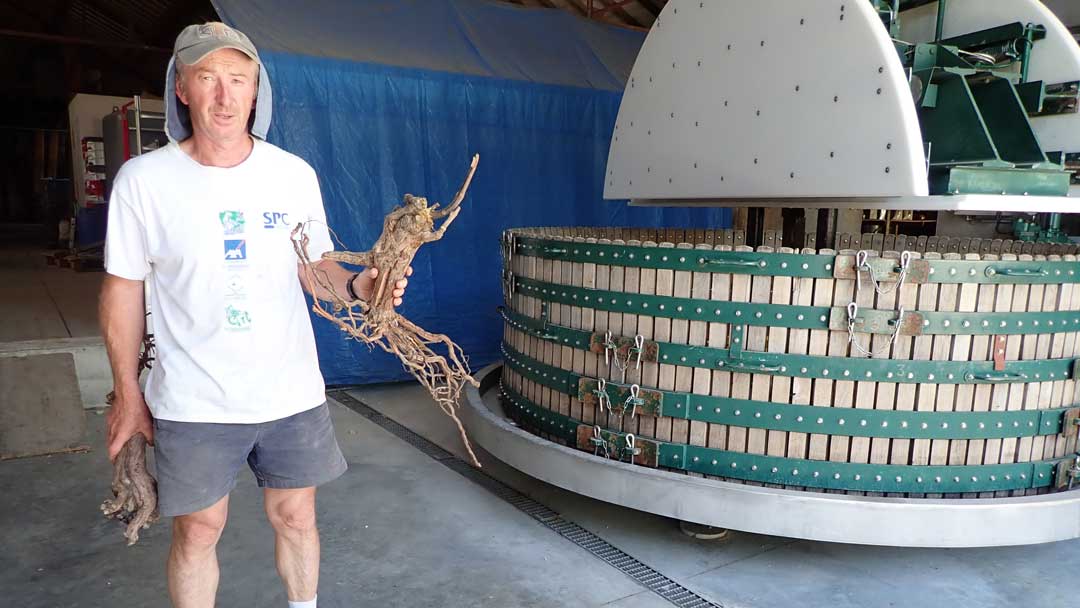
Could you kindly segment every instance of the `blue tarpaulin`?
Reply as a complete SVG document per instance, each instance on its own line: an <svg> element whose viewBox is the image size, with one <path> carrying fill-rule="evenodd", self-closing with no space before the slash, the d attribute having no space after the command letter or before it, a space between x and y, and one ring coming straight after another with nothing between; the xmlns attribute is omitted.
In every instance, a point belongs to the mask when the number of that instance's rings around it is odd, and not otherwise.
<svg viewBox="0 0 1080 608"><path fill-rule="evenodd" d="M221 19L248 34L257 45L274 88L273 120L268 140L306 159L318 172L329 224L347 250L368 250L381 233L383 216L409 193L447 204L460 185L472 154L480 154L479 167L460 214L443 239L419 249L402 313L424 328L449 335L467 352L474 370L499 358L501 286L500 232L509 227L570 225L600 226L726 227L731 222L727 210L631 208L623 201L606 201L601 198L608 148L621 93L645 34L590 22L559 10L533 9L482 0L323 0L310 2L214 0ZM359 384L408 378L397 359L350 339L323 319L313 318L321 365L328 384Z"/></svg>

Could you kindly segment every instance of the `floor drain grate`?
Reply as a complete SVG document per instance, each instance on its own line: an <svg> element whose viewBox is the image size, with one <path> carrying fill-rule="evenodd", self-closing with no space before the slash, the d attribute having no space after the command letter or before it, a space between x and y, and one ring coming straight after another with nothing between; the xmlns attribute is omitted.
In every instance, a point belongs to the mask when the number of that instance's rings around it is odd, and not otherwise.
<svg viewBox="0 0 1080 608"><path fill-rule="evenodd" d="M383 415L343 390L335 390L328 393L330 397L386 430L465 477L483 487L513 506L620 571L674 605L686 608L722 608L722 605L707 600L651 568L575 523L562 519L560 515L551 509L482 472L411 430Z"/></svg>

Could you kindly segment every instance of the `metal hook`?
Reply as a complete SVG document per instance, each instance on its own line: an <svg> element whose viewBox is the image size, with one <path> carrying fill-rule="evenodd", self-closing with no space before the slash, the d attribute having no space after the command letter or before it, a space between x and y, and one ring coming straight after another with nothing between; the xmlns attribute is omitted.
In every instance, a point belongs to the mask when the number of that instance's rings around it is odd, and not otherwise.
<svg viewBox="0 0 1080 608"><path fill-rule="evenodd" d="M600 410L602 413L605 406L605 402L607 402L607 408L610 413L611 409L610 397L606 390L606 381L601 377L597 382L597 389L593 392L597 394Z"/></svg>
<svg viewBox="0 0 1080 608"><path fill-rule="evenodd" d="M603 437L601 428L599 425L595 425L593 431L593 435L590 440L594 447L594 455L598 456L601 446L603 449L605 458L610 458L607 441Z"/></svg>
<svg viewBox="0 0 1080 608"><path fill-rule="evenodd" d="M640 386L634 383L630 388L630 396L625 400L623 410L623 415L625 415L626 409L629 407L632 419L636 416L636 407L643 404L643 399L639 398L640 390Z"/></svg>
<svg viewBox="0 0 1080 608"><path fill-rule="evenodd" d="M642 353L644 348L645 339L644 336L639 334L635 337L636 361L636 365L635 369L641 370L640 369Z"/></svg>
<svg viewBox="0 0 1080 608"><path fill-rule="evenodd" d="M635 442L635 437L632 433L628 433L625 437L625 447L623 451L628 457L628 462L632 464L636 456L641 453L641 449L636 447Z"/></svg>

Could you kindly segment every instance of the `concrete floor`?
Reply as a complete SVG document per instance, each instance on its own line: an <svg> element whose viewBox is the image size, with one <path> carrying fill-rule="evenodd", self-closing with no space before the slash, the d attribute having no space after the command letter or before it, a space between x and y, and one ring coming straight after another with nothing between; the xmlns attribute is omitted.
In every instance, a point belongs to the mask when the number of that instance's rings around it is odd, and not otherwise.
<svg viewBox="0 0 1080 608"><path fill-rule="evenodd" d="M26 247L8 248L3 246L0 250L0 343L44 339L93 337L99 336L97 320L97 298L104 272L82 272L45 265L44 250Z"/></svg>
<svg viewBox="0 0 1080 608"><path fill-rule="evenodd" d="M671 606L653 593L499 499L343 406L333 405L334 422L351 470L320 491L319 513L323 542L320 606L491 606L601 606L632 608ZM1074 593L1052 575L1080 557L1080 542L1013 548L976 550L928 550L858 547L740 534L722 544L685 537L673 521L566 493L486 459L484 471L538 500L664 574L726 607L863 606L1065 606ZM170 535L168 522L158 522L133 549L123 546L119 525L102 519L96 509L107 492L110 470L103 453L103 417L90 411L87 440L92 452L0 462L0 487L8 488L0 511L0 589L15 607L167 606L163 568ZM261 511L261 498L250 474L245 472L231 499L230 522L220 545L221 579L218 606L285 606L284 594L274 571L271 531ZM415 384L368 386L351 394L452 452L463 453L455 430Z"/></svg>

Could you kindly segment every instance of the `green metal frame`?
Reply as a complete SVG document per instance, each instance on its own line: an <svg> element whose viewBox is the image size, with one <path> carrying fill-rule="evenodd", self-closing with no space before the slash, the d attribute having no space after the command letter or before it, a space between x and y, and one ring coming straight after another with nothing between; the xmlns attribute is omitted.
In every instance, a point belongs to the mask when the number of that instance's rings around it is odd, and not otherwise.
<svg viewBox="0 0 1080 608"><path fill-rule="evenodd" d="M665 417L717 424L782 431L861 437L909 439L965 439L969 440L1059 435L1067 428L1074 433L1080 407L1033 410L972 412L929 412L840 408L818 405L786 404L649 389L643 389L642 401L632 412L626 405L631 385L605 381L605 388L613 413L625 416L648 416ZM548 365L503 343L504 366L522 377L580 400L595 404L598 379Z"/></svg>
<svg viewBox="0 0 1080 608"><path fill-rule="evenodd" d="M1006 362L1004 370L995 370L993 361L922 361L869 358L851 358L742 351L737 355L728 349L657 342L660 363L741 373L846 381L864 381L906 383L963 384L997 384L1038 382L1066 380L1072 376L1077 359L1056 359L1013 361ZM510 310L502 309L505 322L517 329L537 338L564 346L587 350L592 334L586 331L573 329L530 318Z"/></svg>
<svg viewBox="0 0 1080 608"><path fill-rule="evenodd" d="M1073 463L1075 458L995 465L947 466L892 465L830 462L758 455L638 438L634 442L643 452L656 450L656 466L735 479L788 486L856 491L898 493L961 493L1018 490L1054 486L1061 463ZM520 425L557 438L576 448L589 449L619 460L639 459L625 452L626 433L590 425L537 405L502 382L503 408ZM601 443L584 445L578 439L592 435L600 429Z"/></svg>
<svg viewBox="0 0 1080 608"><path fill-rule="evenodd" d="M781 276L799 278L854 278L853 268L855 256L851 254L828 255L722 251L603 243L580 243L554 239L515 235L513 254L557 261L628 267L759 276ZM912 267L920 269L918 273L909 273L907 280L916 283L1041 284L1080 283L1080 261L979 261L957 260L912 260ZM887 258L872 258L868 261L878 281L897 281L899 260Z"/></svg>

